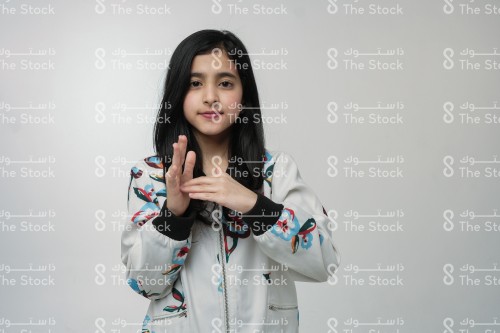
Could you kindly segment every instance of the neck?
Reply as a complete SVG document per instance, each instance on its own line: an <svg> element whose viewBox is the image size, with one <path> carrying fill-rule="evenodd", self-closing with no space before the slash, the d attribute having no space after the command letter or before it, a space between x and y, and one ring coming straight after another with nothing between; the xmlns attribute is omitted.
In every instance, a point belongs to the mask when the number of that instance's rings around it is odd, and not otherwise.
<svg viewBox="0 0 500 333"><path fill-rule="evenodd" d="M230 134L227 132L220 133L219 135L213 135L209 136L202 134L195 130L194 133L195 136L202 153L203 157L204 164L207 163L210 165L212 164L212 159L214 156L218 156L222 158L222 163L226 163L225 161L229 160L228 152L230 141Z"/></svg>

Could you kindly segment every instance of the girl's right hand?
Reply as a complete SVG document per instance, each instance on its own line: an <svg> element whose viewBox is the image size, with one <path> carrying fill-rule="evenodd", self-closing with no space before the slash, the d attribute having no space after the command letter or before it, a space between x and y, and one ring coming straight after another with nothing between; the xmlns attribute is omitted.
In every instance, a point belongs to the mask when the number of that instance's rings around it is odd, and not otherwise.
<svg viewBox="0 0 500 333"><path fill-rule="evenodd" d="M184 135L179 135L179 140L177 143L173 143L173 157L172 162L166 174L167 207L171 212L177 216L182 216L186 211L189 205L190 201L189 193L185 193L180 190L180 187L183 183L193 179L193 171L196 159L196 155L194 151L188 151L186 158L187 137ZM182 166L185 161L184 172L182 172Z"/></svg>

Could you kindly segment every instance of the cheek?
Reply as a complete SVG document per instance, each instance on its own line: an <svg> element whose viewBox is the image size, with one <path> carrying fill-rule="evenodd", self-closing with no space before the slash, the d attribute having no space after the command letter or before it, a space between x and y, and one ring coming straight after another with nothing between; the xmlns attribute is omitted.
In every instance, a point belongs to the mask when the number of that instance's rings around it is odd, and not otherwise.
<svg viewBox="0 0 500 333"><path fill-rule="evenodd" d="M226 95L224 99L224 105L229 106L234 106L240 104L242 99L242 92L241 91L232 93ZM237 109L235 109L231 108L231 111L237 111Z"/></svg>
<svg viewBox="0 0 500 333"><path fill-rule="evenodd" d="M183 109L185 113L190 113L195 107L195 100L193 94L189 93L187 93L184 99L183 105Z"/></svg>

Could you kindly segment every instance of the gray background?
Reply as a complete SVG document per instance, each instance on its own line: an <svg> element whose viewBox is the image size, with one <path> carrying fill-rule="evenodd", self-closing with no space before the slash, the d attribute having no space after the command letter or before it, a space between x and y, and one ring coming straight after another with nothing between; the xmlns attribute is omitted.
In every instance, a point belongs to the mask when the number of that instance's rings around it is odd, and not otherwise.
<svg viewBox="0 0 500 333"><path fill-rule="evenodd" d="M140 62L163 66L179 42L194 31L207 28L232 30L245 43L255 63L280 63L287 68L255 69L262 105L281 104L287 108L263 109L263 116L283 115L287 122L265 124L267 149L291 152L305 181L314 188L335 223L334 237L343 258L336 278L322 284L298 283L301 332L425 332L484 332L494 328L500 307L499 286L487 283L498 278L499 233L488 227L500 223L499 177L488 177L488 170L499 170L499 121L487 123L494 116L499 117L500 69L487 69L487 64L500 61L500 15L487 13L499 1L343 1L145 1L99 0L93 1L0 1L0 121L2 197L0 223L1 264L0 277L0 332L113 332L136 332L140 327L149 302L126 286L120 256L120 227L125 220L129 168L139 159L152 154L152 122L140 121L145 118L154 119L166 70L140 68ZM400 171L399 177L353 177L371 168ZM367 68L371 60L401 65L397 70ZM254 11L254 5L284 8L283 14L264 14ZM400 8L396 14L369 14L371 6ZM169 9L165 14L140 14L138 5ZM372 222L383 226L400 225L403 231L373 231L368 228ZM397 124L369 123L370 115L399 119ZM370 285L371 278L400 281L400 286ZM345 66L349 61L366 64L364 71ZM113 55L118 49L142 55ZM365 14L352 14L351 7L364 8ZM348 162L351 156L365 162L355 165ZM464 116L477 117L477 123L463 121ZM166 51L158 55L146 55L146 50ZM273 50L286 50L285 54L265 55ZM363 116L365 124L346 120ZM234 12L235 7L248 9L248 14ZM399 108L377 109L389 105L399 103ZM348 106L352 103L364 108L355 111ZM130 13L120 14L119 9L130 8ZM462 170L478 175L466 177ZM351 48L364 55L353 56ZM463 229L466 224L478 231ZM472 69L461 67L468 61Z"/></svg>

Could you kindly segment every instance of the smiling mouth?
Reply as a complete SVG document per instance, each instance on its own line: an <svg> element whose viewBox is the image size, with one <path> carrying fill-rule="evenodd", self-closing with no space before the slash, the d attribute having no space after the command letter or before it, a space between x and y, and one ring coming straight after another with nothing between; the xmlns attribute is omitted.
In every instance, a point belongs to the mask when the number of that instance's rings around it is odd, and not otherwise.
<svg viewBox="0 0 500 333"><path fill-rule="evenodd" d="M208 111L203 112L201 113L202 115L205 114L223 114L223 112Z"/></svg>

